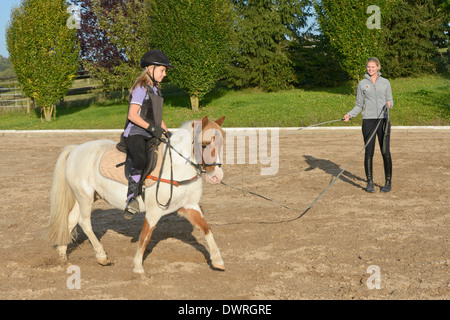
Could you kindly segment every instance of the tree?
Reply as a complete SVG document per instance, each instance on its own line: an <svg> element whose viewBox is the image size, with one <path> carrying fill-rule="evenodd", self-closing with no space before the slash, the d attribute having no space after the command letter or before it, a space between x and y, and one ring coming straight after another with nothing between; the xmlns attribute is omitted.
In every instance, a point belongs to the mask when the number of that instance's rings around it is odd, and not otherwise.
<svg viewBox="0 0 450 320"><path fill-rule="evenodd" d="M103 89L107 91L118 88L114 80L111 76L115 67L121 64L123 60L120 49L112 43L107 35L106 30L100 27L97 17L94 12L92 0L74 0L74 4L78 7L80 15L80 26L77 31L77 35L80 45L80 59L85 69L89 71L91 77L101 80ZM103 10L110 11L114 4L111 2L102 3Z"/></svg>
<svg viewBox="0 0 450 320"><path fill-rule="evenodd" d="M330 50L329 40L321 34L317 35L312 34L307 36L300 38L292 42L289 48L289 56L292 62L296 77L296 84L305 87L330 87L339 85L346 80L346 73L342 71L340 64L329 54Z"/></svg>
<svg viewBox="0 0 450 320"><path fill-rule="evenodd" d="M142 56L150 47L151 34L148 5L146 0L122 0L118 1L104 0L74 0L81 9L81 27L78 33L82 50L82 58L85 62L86 67L94 77L101 80L104 88L109 91L122 88L122 92L132 84L141 71L139 63Z"/></svg>
<svg viewBox="0 0 450 320"><path fill-rule="evenodd" d="M289 43L298 37L299 29L306 24L307 8L309 1L283 1L261 0L235 0L233 2L238 15L235 30L238 41L233 60L228 73L228 79L231 84L240 87L259 87L266 91L273 91L289 87L295 79L291 61L288 56L287 50Z"/></svg>
<svg viewBox="0 0 450 320"><path fill-rule="evenodd" d="M7 27L6 38L11 61L20 84L26 96L30 97L42 110L46 121L50 121L55 110L56 103L64 97L71 86L75 77L79 64L78 54L79 48L75 34L76 30L67 27L68 16L66 0L24 0L21 5L12 9L10 21Z"/></svg>
<svg viewBox="0 0 450 320"><path fill-rule="evenodd" d="M361 79L365 72L365 64L368 58L372 56L376 56L381 59L383 51L382 40L382 32L381 28L382 18L386 11L385 6L386 0L323 0L319 1L315 0L314 5L320 27L323 33L327 38L333 50L334 56L341 66L351 79L357 82Z"/></svg>
<svg viewBox="0 0 450 320"><path fill-rule="evenodd" d="M393 77L405 77L417 74L430 73L436 69L436 63L432 60L437 54L437 44L433 43L433 38L438 40L443 38L442 33L442 27L445 16L444 13L439 11L433 0L398 0L389 12L386 24L386 30L384 35L386 48L385 59L385 65L386 75Z"/></svg>
<svg viewBox="0 0 450 320"><path fill-rule="evenodd" d="M437 19L440 26L437 30L433 31L432 37L431 38L432 42L436 44L438 48L447 48L448 46L449 35L450 27L450 1L446 0L434 0L433 2L434 6L434 10L432 10L436 12Z"/></svg>
<svg viewBox="0 0 450 320"><path fill-rule="evenodd" d="M12 66L9 58L6 58L1 55L0 56L0 78L5 77L10 77L15 76L14 70Z"/></svg>
<svg viewBox="0 0 450 320"><path fill-rule="evenodd" d="M233 21L231 3L227 0L154 0L150 4L151 11L152 47L164 51L175 68L170 74L171 81L190 95L192 109L198 109L199 101L214 87L223 73L229 57L231 28Z"/></svg>

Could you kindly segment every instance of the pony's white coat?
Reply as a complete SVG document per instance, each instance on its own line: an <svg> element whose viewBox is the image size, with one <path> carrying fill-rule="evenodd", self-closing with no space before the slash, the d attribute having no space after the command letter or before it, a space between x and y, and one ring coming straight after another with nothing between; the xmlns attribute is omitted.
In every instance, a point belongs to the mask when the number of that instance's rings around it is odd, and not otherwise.
<svg viewBox="0 0 450 320"><path fill-rule="evenodd" d="M99 197L105 200L114 207L124 211L126 203L127 186L104 177L99 173L99 164L104 153L107 149L117 143L110 140L95 140L76 146L67 146L61 153L55 166L51 194L51 211L50 220L46 232L50 240L56 245L60 256L63 261L67 261L67 245L71 240L71 234L76 224L80 225L92 244L97 259L100 264L109 264L108 259L103 247L93 232L91 224L91 214L93 202ZM139 196L140 209L146 212L144 225L134 260L134 271L140 273L144 272L142 261L144 250L150 239L152 231L162 216L177 211L194 225L203 231L208 246L213 267L224 270L224 265L218 247L198 205L202 194L202 179L198 179L189 184L173 187L173 193L169 206L165 208L158 205L156 201L156 184L145 189L145 204ZM186 161L186 157L195 163L193 148L194 137L193 128L193 122L187 122L171 136L172 145L182 156L172 150L172 164L174 180L187 180L198 174L197 169ZM219 183L223 177L223 171L218 165L206 168L206 181L213 183ZM221 132L220 126L224 118L215 122L209 121L206 116L203 120L202 139L208 142L208 129L215 128ZM166 183L161 183L158 192L158 199L161 204L165 204L170 198L170 185ZM168 155L163 167L162 179L170 179L170 163ZM220 163L220 152L216 153L216 163Z"/></svg>

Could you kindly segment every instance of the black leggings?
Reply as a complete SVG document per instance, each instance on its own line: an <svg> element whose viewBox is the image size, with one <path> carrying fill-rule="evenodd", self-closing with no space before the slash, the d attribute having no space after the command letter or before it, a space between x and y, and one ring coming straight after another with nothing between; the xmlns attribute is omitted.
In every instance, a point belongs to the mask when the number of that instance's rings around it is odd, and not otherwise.
<svg viewBox="0 0 450 320"><path fill-rule="evenodd" d="M387 122L387 119L363 119L362 127L362 131L364 139L364 143L367 145L365 151L365 158L373 158L374 153L376 136L378 136L378 140L381 152L384 158L390 158L390 136L391 128L390 123ZM368 144L366 143L372 134L378 123L378 121L382 121L379 126L375 135Z"/></svg>
<svg viewBox="0 0 450 320"><path fill-rule="evenodd" d="M145 169L147 157L146 153L146 149L147 141L151 139L150 137L146 137L141 135L132 135L125 138L126 145L129 152L133 161L133 168L137 170L142 171Z"/></svg>

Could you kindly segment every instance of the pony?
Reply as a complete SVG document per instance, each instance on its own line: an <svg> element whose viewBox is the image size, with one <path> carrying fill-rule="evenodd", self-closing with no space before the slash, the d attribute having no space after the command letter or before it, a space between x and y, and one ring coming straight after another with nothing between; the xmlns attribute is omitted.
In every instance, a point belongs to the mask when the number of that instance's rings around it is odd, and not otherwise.
<svg viewBox="0 0 450 320"><path fill-rule="evenodd" d="M163 152L169 152L170 158L162 163L159 181L144 190L144 197L138 197L141 211L145 211L144 224L139 238L137 251L133 259L134 273L144 273L143 260L144 251L158 222L162 216L175 212L184 217L195 227L202 231L208 248L212 267L218 270L225 270L221 255L210 228L204 217L199 204L202 194L202 175L208 183L217 184L224 178L221 162L224 132L221 127L225 117L212 121L206 116L200 121L191 121L185 123L170 136L169 143L164 139ZM125 210L127 186L103 176L99 171L99 164L105 151L117 142L105 139L91 141L78 145L69 145L64 148L57 159L53 175L50 202L50 218L45 233L49 240L54 244L63 263L67 263L67 246L73 239L73 230L78 223L91 242L98 263L105 266L110 263L102 245L94 233L91 224L91 214L93 202L101 198L117 209ZM184 182L178 184L174 179Z"/></svg>

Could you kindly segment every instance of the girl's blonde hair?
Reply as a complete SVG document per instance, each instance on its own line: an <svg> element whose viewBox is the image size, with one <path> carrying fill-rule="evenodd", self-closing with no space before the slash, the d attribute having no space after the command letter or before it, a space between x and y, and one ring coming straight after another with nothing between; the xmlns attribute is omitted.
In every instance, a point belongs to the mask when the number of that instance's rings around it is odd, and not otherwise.
<svg viewBox="0 0 450 320"><path fill-rule="evenodd" d="M138 87L142 87L146 88L148 84L151 88L152 87L154 86L153 82L148 74L149 71L148 68L145 68L143 72L141 74L136 80L132 86L129 91L129 96L131 97L132 92Z"/></svg>
<svg viewBox="0 0 450 320"><path fill-rule="evenodd" d="M369 62L374 62L380 69L381 67L381 65L379 59L375 57L371 57L367 60L366 65L366 67Z"/></svg>

